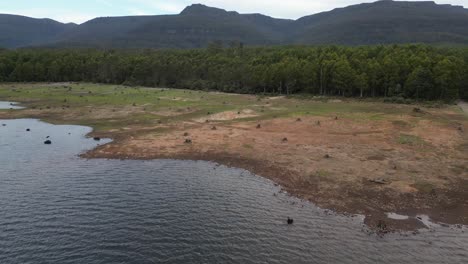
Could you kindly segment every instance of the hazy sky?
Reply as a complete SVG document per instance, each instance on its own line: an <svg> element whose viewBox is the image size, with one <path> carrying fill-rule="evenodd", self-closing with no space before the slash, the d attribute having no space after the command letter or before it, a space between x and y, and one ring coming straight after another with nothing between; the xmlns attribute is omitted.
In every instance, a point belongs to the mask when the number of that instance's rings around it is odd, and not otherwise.
<svg viewBox="0 0 468 264"><path fill-rule="evenodd" d="M261 1L249 0L135 0L0 0L0 13L16 14L40 18L51 18L63 22L70 22L81 23L96 17L107 16L142 15L173 14L179 13L184 7L193 3L200 3L229 10L233 10L242 13L261 13L275 17L282 18L291 18L293 19L323 11L327 11L337 7L343 7L349 5L365 2L374 2L374 0L265 0ZM436 0L437 3L445 4L461 5L468 9L468 0ZM422 0L412 0L415 1L424 1Z"/></svg>

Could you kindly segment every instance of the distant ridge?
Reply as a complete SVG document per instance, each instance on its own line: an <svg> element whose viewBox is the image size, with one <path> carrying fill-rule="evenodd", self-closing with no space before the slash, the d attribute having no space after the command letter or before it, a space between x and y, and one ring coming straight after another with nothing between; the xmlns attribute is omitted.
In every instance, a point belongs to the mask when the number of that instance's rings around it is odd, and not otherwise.
<svg viewBox="0 0 468 264"><path fill-rule="evenodd" d="M16 15L0 14L0 47L7 48L13 48L25 46L42 45L45 43L56 40L60 35L78 26L78 25L71 23L65 24L49 19L39 19Z"/></svg>
<svg viewBox="0 0 468 264"><path fill-rule="evenodd" d="M371 3L365 3L332 10L294 20L278 19L260 14L243 14L198 4L188 6L179 15L107 17L93 19L80 25L64 24L51 20L38 19L9 15L0 15L0 47L12 48L38 46L55 47L137 48L201 48L215 41L226 44L242 42L247 45L324 44L359 45L411 43L446 44L468 44L468 10L460 6L440 5L432 1L412 2L384 0Z"/></svg>

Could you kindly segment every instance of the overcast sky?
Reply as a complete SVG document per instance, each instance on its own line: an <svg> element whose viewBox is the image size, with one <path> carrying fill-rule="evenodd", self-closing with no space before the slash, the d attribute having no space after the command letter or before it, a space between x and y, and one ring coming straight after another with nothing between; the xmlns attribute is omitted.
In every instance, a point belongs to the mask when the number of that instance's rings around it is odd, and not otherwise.
<svg viewBox="0 0 468 264"><path fill-rule="evenodd" d="M92 18L104 16L147 15L170 14L178 14L184 7L194 3L200 3L242 13L260 13L275 17L296 19L303 16L330 10L337 7L341 7L364 2L374 2L374 0L267 0L260 1L250 0L147 0L34 0L0 0L0 13L16 14L40 18L51 18L63 22L69 22L82 23ZM468 0L436 0L437 3L446 4L461 5L468 9ZM412 0L415 1L424 1L422 0Z"/></svg>

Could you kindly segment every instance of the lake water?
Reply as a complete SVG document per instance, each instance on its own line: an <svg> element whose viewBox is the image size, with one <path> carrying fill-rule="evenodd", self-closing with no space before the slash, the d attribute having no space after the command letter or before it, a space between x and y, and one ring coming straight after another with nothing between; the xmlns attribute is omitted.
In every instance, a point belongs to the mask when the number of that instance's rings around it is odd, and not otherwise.
<svg viewBox="0 0 468 264"><path fill-rule="evenodd" d="M76 155L103 143L84 138L91 128L76 126L57 126L30 119L0 121L0 263L393 263L468 263L468 230L451 227L438 227L421 231L419 235L405 234L393 234L381 237L363 231L362 218L336 215L284 194L270 181L239 169L229 168L208 162L163 160L150 161L82 160ZM286 225L287 216L296 219L293 225ZM47 136L52 140L51 146L43 143Z"/></svg>
<svg viewBox="0 0 468 264"><path fill-rule="evenodd" d="M21 109L24 107L19 106L15 103L14 102L10 102L0 101L0 109Z"/></svg>

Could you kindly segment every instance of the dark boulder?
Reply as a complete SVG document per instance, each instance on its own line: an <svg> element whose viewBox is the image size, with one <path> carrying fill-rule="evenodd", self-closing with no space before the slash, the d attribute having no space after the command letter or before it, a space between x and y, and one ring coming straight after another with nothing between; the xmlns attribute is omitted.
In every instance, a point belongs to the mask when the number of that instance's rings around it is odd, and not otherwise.
<svg viewBox="0 0 468 264"><path fill-rule="evenodd" d="M93 139L96 141L100 141L102 139L99 137L94 137Z"/></svg>
<svg viewBox="0 0 468 264"><path fill-rule="evenodd" d="M25 130L28 132L32 131L28 128L28 129Z"/></svg>
<svg viewBox="0 0 468 264"><path fill-rule="evenodd" d="M47 140L43 142L45 143L43 144L50 145L52 144L51 140Z"/></svg>
<svg viewBox="0 0 468 264"><path fill-rule="evenodd" d="M287 222L288 225L292 225L294 222L294 220L293 219L288 217Z"/></svg>

